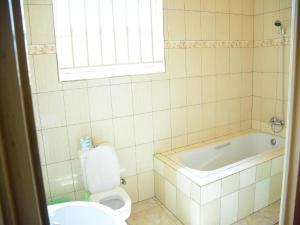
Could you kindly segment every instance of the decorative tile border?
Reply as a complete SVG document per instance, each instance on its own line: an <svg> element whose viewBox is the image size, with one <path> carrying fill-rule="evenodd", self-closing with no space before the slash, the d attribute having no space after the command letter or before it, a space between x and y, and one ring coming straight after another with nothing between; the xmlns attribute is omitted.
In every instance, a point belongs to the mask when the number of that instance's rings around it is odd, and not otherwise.
<svg viewBox="0 0 300 225"><path fill-rule="evenodd" d="M179 49L198 48L249 48L253 47L253 41L165 41L165 48L168 49Z"/></svg>
<svg viewBox="0 0 300 225"><path fill-rule="evenodd" d="M56 46L53 44L45 44L43 45L29 45L28 48L28 53L31 54L52 54L56 53Z"/></svg>
<svg viewBox="0 0 300 225"><path fill-rule="evenodd" d="M283 45L283 41L280 37L280 39L274 39L262 40L254 41L254 47L266 47L279 46ZM284 45L286 45L290 44L290 40L289 38L285 38L284 43Z"/></svg>
<svg viewBox="0 0 300 225"><path fill-rule="evenodd" d="M191 41L165 41L165 48L168 49L180 49L201 48L243 48L264 47L281 46L282 44L282 39L269 39L269 40L247 41ZM30 45L28 46L28 50L29 54L52 54L56 53L56 48L55 44L46 44L44 45ZM284 44L287 45L290 43L290 39L286 38Z"/></svg>

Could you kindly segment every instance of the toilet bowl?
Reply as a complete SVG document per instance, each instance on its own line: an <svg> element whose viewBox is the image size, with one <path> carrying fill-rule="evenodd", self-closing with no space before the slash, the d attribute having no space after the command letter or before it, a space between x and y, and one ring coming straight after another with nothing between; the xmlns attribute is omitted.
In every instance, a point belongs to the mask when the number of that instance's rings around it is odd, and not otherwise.
<svg viewBox="0 0 300 225"><path fill-rule="evenodd" d="M82 176L84 184L86 190L90 192L89 200L106 206L114 210L124 221L127 220L130 215L131 211L131 200L129 196L124 189L120 188L120 173L119 164L117 156L113 147L107 144L103 144L93 149L84 152L80 152L79 156L81 165Z"/></svg>
<svg viewBox="0 0 300 225"><path fill-rule="evenodd" d="M99 203L104 205L114 210L119 216L125 220L130 216L131 210L131 200L130 198L123 188L119 187L117 187L114 189L109 191L93 194L89 197L90 201Z"/></svg>
<svg viewBox="0 0 300 225"><path fill-rule="evenodd" d="M92 202L76 201L71 202L63 203L54 205L48 206L49 221L51 225L84 225L82 224L91 225L127 225L127 223L113 210L103 205Z"/></svg>

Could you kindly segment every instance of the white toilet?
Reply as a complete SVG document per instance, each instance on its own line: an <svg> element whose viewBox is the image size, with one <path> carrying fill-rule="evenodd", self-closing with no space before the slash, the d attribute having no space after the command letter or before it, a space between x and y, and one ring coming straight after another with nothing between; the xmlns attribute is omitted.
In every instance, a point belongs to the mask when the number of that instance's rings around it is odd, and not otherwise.
<svg viewBox="0 0 300 225"><path fill-rule="evenodd" d="M91 194L89 199L90 201L99 203L107 206L114 210L122 219L127 220L130 215L131 211L131 200L125 190L120 187L120 172L119 163L115 151L113 147L107 144L103 144L93 149L86 151L80 153L80 158L82 174L83 179L85 187Z"/></svg>

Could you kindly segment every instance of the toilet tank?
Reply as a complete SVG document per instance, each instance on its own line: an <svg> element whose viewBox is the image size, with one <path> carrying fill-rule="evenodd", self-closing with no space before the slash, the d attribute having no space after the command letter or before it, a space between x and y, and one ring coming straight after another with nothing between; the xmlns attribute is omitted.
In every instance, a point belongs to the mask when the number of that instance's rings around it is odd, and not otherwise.
<svg viewBox="0 0 300 225"><path fill-rule="evenodd" d="M114 149L111 145L105 144L106 145L101 145L93 149L79 153L79 157L81 166L82 177L85 189L92 193L92 194L96 193L110 190L120 185L120 171L118 159L116 153Z"/></svg>

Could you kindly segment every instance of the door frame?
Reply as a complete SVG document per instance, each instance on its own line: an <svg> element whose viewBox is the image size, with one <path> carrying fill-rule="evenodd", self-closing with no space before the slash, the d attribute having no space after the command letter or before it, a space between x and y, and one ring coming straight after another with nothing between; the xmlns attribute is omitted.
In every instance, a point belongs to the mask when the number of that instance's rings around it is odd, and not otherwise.
<svg viewBox="0 0 300 225"><path fill-rule="evenodd" d="M22 8L22 3L18 0L0 0L0 25L1 29L0 50L0 170L0 224L19 225L49 225L45 195L44 191L34 119L26 55L26 49L25 36L23 31ZM280 224L285 225L300 224L300 172L299 174L300 145L300 30L297 25L300 24L300 17L298 12L299 4L298 0L293 0L293 30L292 34L294 42L291 46L292 61L290 81L290 96L287 140L286 141L288 151L286 151L284 180L281 206L281 217Z"/></svg>
<svg viewBox="0 0 300 225"><path fill-rule="evenodd" d="M300 25L299 2L298 0L294 0L292 4L292 22L291 26L292 30L291 35L291 41L290 64L289 69L290 73L289 84L289 97L287 123L286 146L286 150L284 164L283 182L281 199L280 220L280 225L300 225L300 174L299 168L300 150L300 78L300 30L298 26Z"/></svg>
<svg viewBox="0 0 300 225"><path fill-rule="evenodd" d="M25 36L23 26L23 14L22 1L16 0L0 0L0 26L1 30L0 47L0 203L1 205L0 222L9 225L49 225L46 200L44 191L35 126L27 64Z"/></svg>

